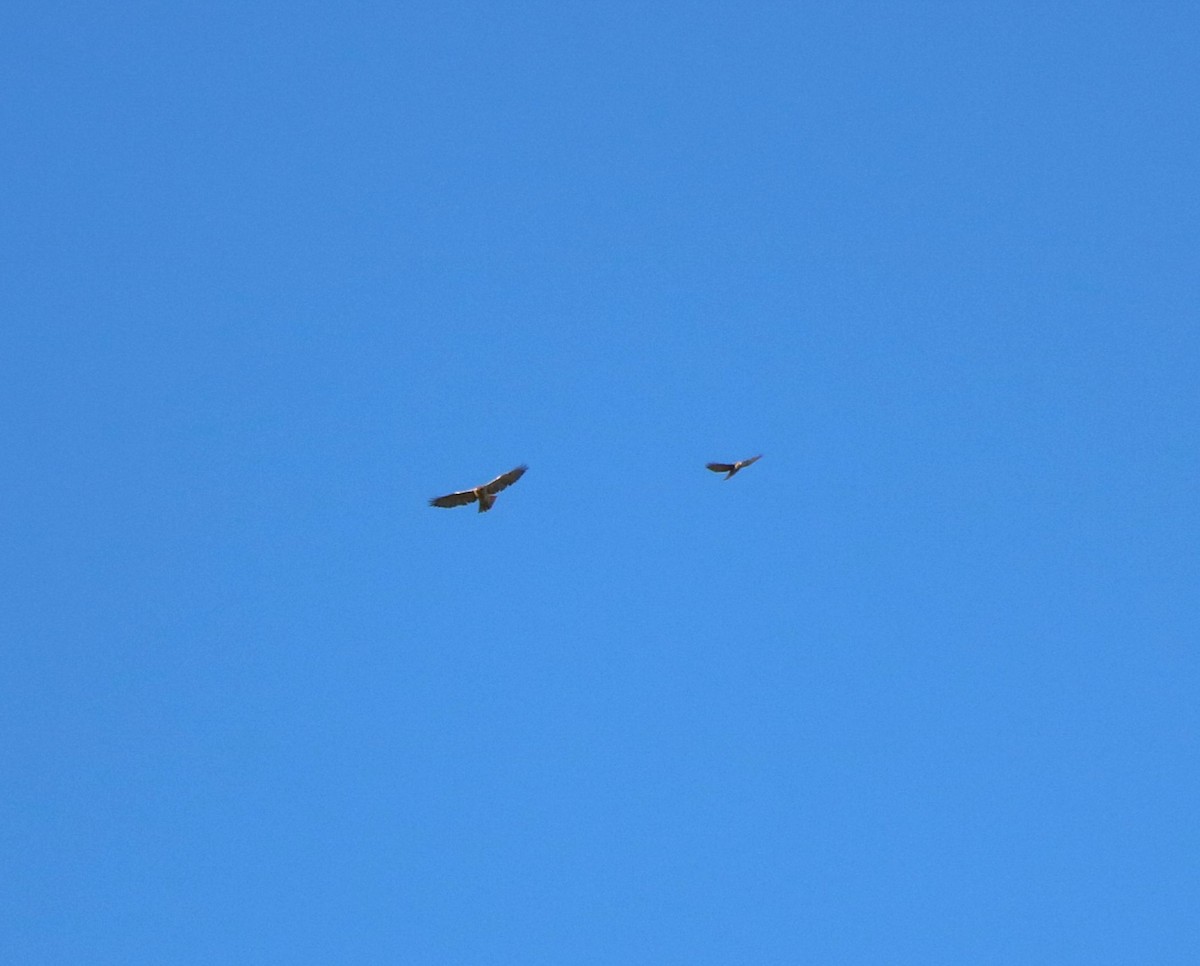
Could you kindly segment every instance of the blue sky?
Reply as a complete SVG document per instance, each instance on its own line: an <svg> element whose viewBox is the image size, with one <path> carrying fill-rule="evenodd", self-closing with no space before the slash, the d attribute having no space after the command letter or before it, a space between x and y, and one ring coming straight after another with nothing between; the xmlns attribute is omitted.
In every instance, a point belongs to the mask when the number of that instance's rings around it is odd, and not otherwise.
<svg viewBox="0 0 1200 966"><path fill-rule="evenodd" d="M1199 946L1200 510L1200 225L1195 13L1184 4L470 3L16 4L0 31L0 204L5 588L0 765L0 956L11 963L899 963L1194 964ZM522 462L531 469L487 514L427 507L429 497L482 482ZM726 483L702 466L760 452L765 459Z"/></svg>

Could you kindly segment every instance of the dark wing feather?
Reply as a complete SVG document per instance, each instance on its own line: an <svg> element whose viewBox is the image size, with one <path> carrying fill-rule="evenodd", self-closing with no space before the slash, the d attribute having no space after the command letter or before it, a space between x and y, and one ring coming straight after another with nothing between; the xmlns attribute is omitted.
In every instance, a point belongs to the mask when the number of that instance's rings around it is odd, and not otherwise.
<svg viewBox="0 0 1200 966"><path fill-rule="evenodd" d="M715 462L706 464L706 468L715 472L731 472L734 468L734 464L716 463Z"/></svg>
<svg viewBox="0 0 1200 966"><path fill-rule="evenodd" d="M486 492L493 495L498 493L518 480L526 471L528 467L525 465L521 465L498 477L486 484L484 488Z"/></svg>
<svg viewBox="0 0 1200 966"><path fill-rule="evenodd" d="M449 494L429 500L431 506L446 508L462 506L474 502L477 498L474 491L469 490Z"/></svg>

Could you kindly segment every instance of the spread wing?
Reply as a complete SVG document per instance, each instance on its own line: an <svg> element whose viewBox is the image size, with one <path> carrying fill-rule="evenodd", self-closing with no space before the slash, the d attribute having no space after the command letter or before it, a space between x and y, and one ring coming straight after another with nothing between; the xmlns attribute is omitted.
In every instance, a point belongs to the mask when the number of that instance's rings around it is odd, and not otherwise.
<svg viewBox="0 0 1200 966"><path fill-rule="evenodd" d="M435 498L429 501L431 506L447 508L461 506L474 502L477 498L474 491L469 490L453 493Z"/></svg>
<svg viewBox="0 0 1200 966"><path fill-rule="evenodd" d="M752 464L762 458L763 453L756 456L740 461L740 466L743 468Z"/></svg>
<svg viewBox="0 0 1200 966"><path fill-rule="evenodd" d="M515 482L527 471L527 465L521 465L505 473L486 484L483 488L486 492L493 495L498 493Z"/></svg>
<svg viewBox="0 0 1200 966"><path fill-rule="evenodd" d="M731 472L734 468L734 464L718 463L713 462L706 464L706 468L714 472Z"/></svg>

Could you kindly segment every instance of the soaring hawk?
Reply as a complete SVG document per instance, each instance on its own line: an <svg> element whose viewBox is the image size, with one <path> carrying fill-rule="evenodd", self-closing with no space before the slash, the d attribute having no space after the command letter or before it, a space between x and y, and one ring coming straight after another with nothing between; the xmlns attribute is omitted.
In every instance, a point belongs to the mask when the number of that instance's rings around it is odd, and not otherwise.
<svg viewBox="0 0 1200 966"><path fill-rule="evenodd" d="M434 498L429 501L431 506L447 508L462 506L478 500L478 512L485 512L491 508L495 501L498 493L518 480L527 471L527 466L521 465L487 483L469 490L461 491Z"/></svg>
<svg viewBox="0 0 1200 966"><path fill-rule="evenodd" d="M730 464L726 463L706 463L707 469L718 473L723 472L727 474L725 479L729 479L741 469L750 465L761 458L762 454Z"/></svg>

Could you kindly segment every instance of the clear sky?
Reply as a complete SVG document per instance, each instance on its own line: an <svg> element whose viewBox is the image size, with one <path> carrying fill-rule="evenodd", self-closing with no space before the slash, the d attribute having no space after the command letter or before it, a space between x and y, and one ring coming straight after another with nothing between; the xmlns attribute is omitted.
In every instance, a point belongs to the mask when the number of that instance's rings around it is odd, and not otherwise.
<svg viewBox="0 0 1200 966"><path fill-rule="evenodd" d="M233 2L16 2L0 23L0 371L4 606L0 611L0 961L15 964L1184 964L1200 962L1200 120L1200 15L1186 3ZM522 462L531 468L487 513L429 508L429 497L478 484ZM726 483L703 465L763 452L765 458Z"/></svg>

